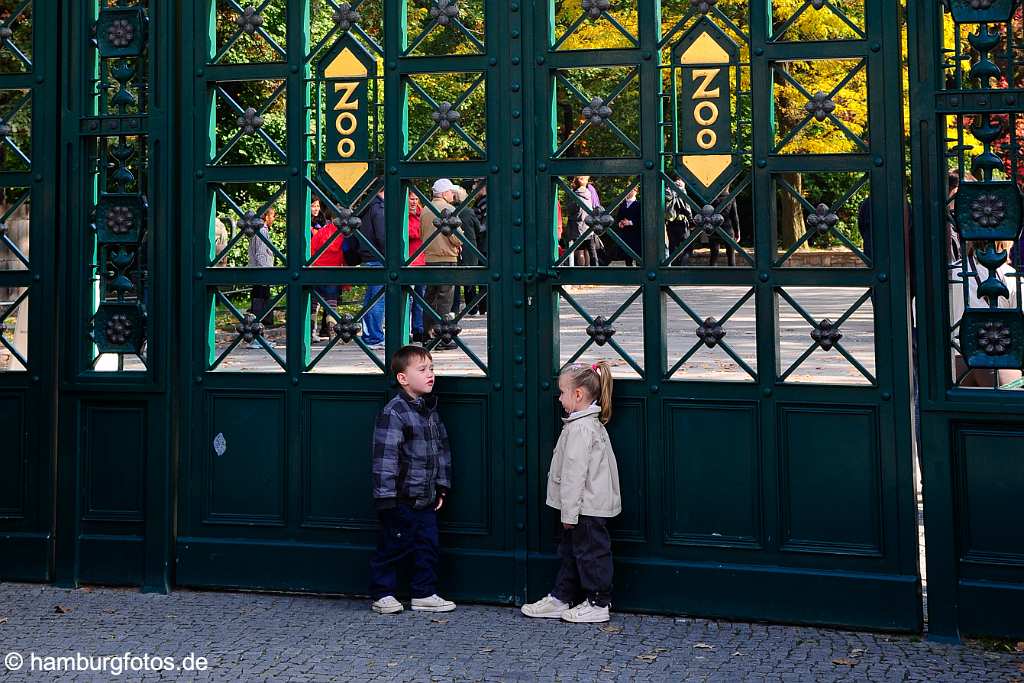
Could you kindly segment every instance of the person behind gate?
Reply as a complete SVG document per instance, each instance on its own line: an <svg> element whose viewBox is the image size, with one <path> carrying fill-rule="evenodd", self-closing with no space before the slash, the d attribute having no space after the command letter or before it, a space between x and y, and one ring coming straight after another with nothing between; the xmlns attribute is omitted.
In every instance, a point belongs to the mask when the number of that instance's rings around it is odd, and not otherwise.
<svg viewBox="0 0 1024 683"><path fill-rule="evenodd" d="M372 610L380 614L393 614L403 611L404 607L397 599L397 568L411 556L414 569L411 585L411 603L413 611L446 612L456 609L456 604L436 595L437 565L439 553L437 516L451 487L451 456L448 434L437 410L437 398L433 395L434 373L431 354L421 347L408 345L396 352L391 361L391 370L401 388L377 416L372 448L373 493L380 523L377 548L370 565Z"/></svg>
<svg viewBox="0 0 1024 683"><path fill-rule="evenodd" d="M562 527L559 551L561 562L554 589L543 599L520 608L527 617L556 618L575 623L608 622L613 573L610 536L607 527L608 519L617 516L622 510L617 463L605 426L611 418L613 381L609 364L604 361L596 364L575 364L567 366L558 377L559 401L567 414L549 469L546 504L560 511Z"/></svg>

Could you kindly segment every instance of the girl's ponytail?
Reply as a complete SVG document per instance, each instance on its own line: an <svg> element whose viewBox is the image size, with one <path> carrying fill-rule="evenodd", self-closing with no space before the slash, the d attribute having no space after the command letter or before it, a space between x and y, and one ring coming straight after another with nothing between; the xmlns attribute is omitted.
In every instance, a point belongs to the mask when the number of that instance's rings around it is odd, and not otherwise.
<svg viewBox="0 0 1024 683"><path fill-rule="evenodd" d="M603 425L610 421L612 414L613 380L610 363L602 360L594 364L588 364L578 363L566 366L561 374L569 377L573 388L583 388L592 400L598 403L601 409L599 418Z"/></svg>
<svg viewBox="0 0 1024 683"><path fill-rule="evenodd" d="M600 382L600 393L599 404L601 408L600 417L601 424L607 424L610 420L612 416L613 380L610 364L606 361L600 361L595 366L595 372L598 374Z"/></svg>

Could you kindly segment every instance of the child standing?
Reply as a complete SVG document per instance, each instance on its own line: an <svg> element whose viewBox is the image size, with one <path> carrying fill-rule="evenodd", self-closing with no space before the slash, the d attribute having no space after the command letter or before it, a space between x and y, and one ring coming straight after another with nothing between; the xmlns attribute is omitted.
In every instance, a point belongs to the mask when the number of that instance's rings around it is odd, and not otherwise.
<svg viewBox="0 0 1024 683"><path fill-rule="evenodd" d="M621 513L621 499L616 459L605 426L612 416L612 378L609 364L603 361L597 364L575 364L566 367L558 377L559 401L568 416L555 448L549 472L546 504L561 511L562 534L559 550L561 562L554 589L544 598L520 609L528 617L557 618L576 623L608 622L613 572L610 538L606 522Z"/></svg>
<svg viewBox="0 0 1024 683"><path fill-rule="evenodd" d="M437 411L437 399L432 393L435 379L431 354L420 346L403 346L391 359L391 371L401 388L377 417L373 443L373 464L374 496L380 522L377 549L371 563L371 582L372 610L380 614L395 614L405 609L396 598L398 565L411 556L414 568L411 586L413 611L446 612L456 609L456 604L436 595L437 567L439 551L437 516L451 487L451 456L447 431Z"/></svg>

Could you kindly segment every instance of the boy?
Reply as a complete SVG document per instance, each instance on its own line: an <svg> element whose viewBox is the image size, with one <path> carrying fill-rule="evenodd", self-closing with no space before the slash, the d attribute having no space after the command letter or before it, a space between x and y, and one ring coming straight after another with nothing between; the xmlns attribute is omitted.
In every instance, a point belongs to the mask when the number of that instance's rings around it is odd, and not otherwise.
<svg viewBox="0 0 1024 683"><path fill-rule="evenodd" d="M372 610L380 614L393 614L403 611L404 607L395 597L398 565L411 555L415 567L411 585L412 609L416 611L447 612L455 609L457 605L436 595L436 569L439 543L436 513L442 508L451 485L451 456L447 432L437 411L437 398L431 395L434 384L433 356L421 347L408 345L400 349L391 359L391 370L401 389L384 408L377 418L372 451L373 459L374 496L380 522L377 550L371 562L371 582Z"/></svg>

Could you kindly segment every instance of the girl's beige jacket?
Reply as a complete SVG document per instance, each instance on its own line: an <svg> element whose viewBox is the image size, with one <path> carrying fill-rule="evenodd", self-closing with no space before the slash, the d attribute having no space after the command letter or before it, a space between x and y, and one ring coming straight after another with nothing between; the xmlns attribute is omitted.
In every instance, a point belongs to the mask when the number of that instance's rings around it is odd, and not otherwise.
<svg viewBox="0 0 1024 683"><path fill-rule="evenodd" d="M561 511L561 522L568 524L577 524L579 515L609 518L617 516L622 510L617 462L606 429L599 419L600 407L593 404L587 408L573 413L563 420L564 426L555 447L549 471L546 504Z"/></svg>

